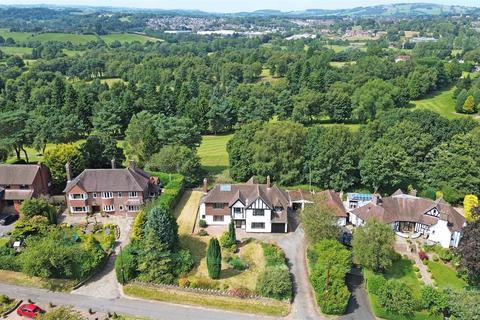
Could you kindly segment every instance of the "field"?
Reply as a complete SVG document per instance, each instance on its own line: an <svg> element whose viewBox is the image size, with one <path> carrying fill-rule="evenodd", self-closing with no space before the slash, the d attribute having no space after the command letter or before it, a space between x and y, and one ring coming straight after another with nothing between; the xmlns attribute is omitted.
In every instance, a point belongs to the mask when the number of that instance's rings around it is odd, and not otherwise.
<svg viewBox="0 0 480 320"><path fill-rule="evenodd" d="M1 46L0 49L0 51L4 52L5 54L23 56L21 55L27 54L31 54L32 52L32 48L22 47L9 47Z"/></svg>
<svg viewBox="0 0 480 320"><path fill-rule="evenodd" d="M221 174L221 179L227 179L228 175L227 171L229 164L228 154L226 150L226 146L228 141L233 137L233 134L229 134L227 135L221 135L213 136L211 135L203 136L202 142L198 150L198 154L201 159L201 163L204 169L206 169L211 176L216 176Z"/></svg>
<svg viewBox="0 0 480 320"><path fill-rule="evenodd" d="M449 119L468 117L468 115L461 114L455 113L455 102L452 98L453 91L455 90L455 86L451 88L443 91L439 91L432 94L423 99L419 100L411 101L415 105L414 109L426 109L431 110L438 113L443 116Z"/></svg>
<svg viewBox="0 0 480 320"><path fill-rule="evenodd" d="M330 66L337 68L341 68L346 65L354 64L357 62L355 61L338 62L331 61L333 62L329 62Z"/></svg>
<svg viewBox="0 0 480 320"><path fill-rule="evenodd" d="M143 35L138 34L120 33L114 33L110 34L101 36L102 39L108 44L109 44L115 41L124 42L131 42L138 41L142 43L144 43L148 41L162 41L162 40L155 38Z"/></svg>
<svg viewBox="0 0 480 320"><path fill-rule="evenodd" d="M453 289L460 290L466 287L467 283L461 279L457 277L455 270L444 264L440 262L428 261L427 265L432 274L432 278L436 281L438 287L443 288L448 288Z"/></svg>
<svg viewBox="0 0 480 320"><path fill-rule="evenodd" d="M10 37L17 42L21 42L29 40L36 40L44 42L47 41L70 42L75 45L88 43L90 41L94 41L98 39L98 36L93 34L81 34L61 33L57 32L53 33L42 33L20 32L11 32L7 29L0 29L0 36L6 39ZM114 33L100 36L107 44L109 44L117 40L121 42L129 42L138 41L144 43L148 41L162 41L159 39L140 34L118 33Z"/></svg>

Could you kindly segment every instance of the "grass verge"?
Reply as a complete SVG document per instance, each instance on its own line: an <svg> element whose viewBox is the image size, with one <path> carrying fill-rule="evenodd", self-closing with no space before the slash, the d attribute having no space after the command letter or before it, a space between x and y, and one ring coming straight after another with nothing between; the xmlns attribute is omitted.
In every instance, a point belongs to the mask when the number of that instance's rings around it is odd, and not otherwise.
<svg viewBox="0 0 480 320"><path fill-rule="evenodd" d="M47 289L54 291L58 291L67 292L71 290L75 284L73 280L55 279L44 280L40 278L36 277L30 277L24 274L23 273L5 270L0 270L0 282L15 285L26 286L38 288Z"/></svg>
<svg viewBox="0 0 480 320"><path fill-rule="evenodd" d="M168 289L164 288L160 289L153 287L130 284L124 287L124 293L131 296L140 298L167 302L179 304L184 304L226 310L274 316L286 316L290 311L290 303L272 300L266 300L244 299L188 292L174 289Z"/></svg>

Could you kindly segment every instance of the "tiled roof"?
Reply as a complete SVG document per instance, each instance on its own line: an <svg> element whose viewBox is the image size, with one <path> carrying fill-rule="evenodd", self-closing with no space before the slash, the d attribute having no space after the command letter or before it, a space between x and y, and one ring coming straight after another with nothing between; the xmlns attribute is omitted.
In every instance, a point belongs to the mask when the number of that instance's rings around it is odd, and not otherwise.
<svg viewBox="0 0 480 320"><path fill-rule="evenodd" d="M4 193L4 195L3 199L6 200L22 200L31 199L34 191L33 190L29 190L13 189L15 190L6 189Z"/></svg>
<svg viewBox="0 0 480 320"><path fill-rule="evenodd" d="M111 191L113 192L122 191L126 192L131 191L136 191L141 192L147 190L150 179L149 174L138 168L129 168L123 169L86 169L74 179L68 183L64 191L67 192L77 185L87 192L94 192Z"/></svg>
<svg viewBox="0 0 480 320"><path fill-rule="evenodd" d="M40 169L40 165L28 165L16 164L14 165L0 165L0 185L31 185Z"/></svg>
<svg viewBox="0 0 480 320"><path fill-rule="evenodd" d="M447 219L450 231L460 231L465 223L465 218L446 202L441 199L435 201L397 192L393 196L380 199L377 204L371 202L364 206L352 210L351 212L363 220L373 219L385 223L392 223L396 221L406 221L423 223L430 226L436 224L439 219ZM441 217L437 217L424 214L435 208L439 211Z"/></svg>
<svg viewBox="0 0 480 320"><path fill-rule="evenodd" d="M282 207L285 209L271 220L274 222L286 222L288 209L290 205L289 199L287 193L274 185L268 188L266 184L258 184L254 179L250 179L247 183L241 184L234 184L230 185L230 188L222 188L222 184L217 184L202 200L203 203L227 203L230 207L238 201L240 201L247 207L259 198L263 200L268 207L273 210L276 207Z"/></svg>

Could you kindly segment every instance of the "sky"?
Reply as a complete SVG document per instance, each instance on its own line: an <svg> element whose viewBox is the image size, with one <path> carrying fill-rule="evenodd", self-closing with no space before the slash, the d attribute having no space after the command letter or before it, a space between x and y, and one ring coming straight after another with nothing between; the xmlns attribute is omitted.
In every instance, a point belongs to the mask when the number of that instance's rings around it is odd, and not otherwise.
<svg viewBox="0 0 480 320"><path fill-rule="evenodd" d="M147 8L166 9L197 9L210 12L228 12L251 11L262 9L275 9L285 11L291 11L309 9L329 9L348 8L381 4L398 3L424 3L428 2L440 4L452 5L475 6L480 6L480 0L425 0L421 1L411 0L334 0L248 0L134 0L136 1L128 0L0 0L0 4L34 4L79 5Z"/></svg>

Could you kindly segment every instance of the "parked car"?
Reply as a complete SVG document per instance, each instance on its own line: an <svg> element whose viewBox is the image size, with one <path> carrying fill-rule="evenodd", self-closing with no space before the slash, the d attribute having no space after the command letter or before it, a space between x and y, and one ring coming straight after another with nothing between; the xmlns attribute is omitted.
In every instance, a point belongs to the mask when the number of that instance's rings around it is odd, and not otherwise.
<svg viewBox="0 0 480 320"><path fill-rule="evenodd" d="M46 313L43 309L34 304L22 304L17 310L17 314L20 316L30 318L36 318L38 315Z"/></svg>
<svg viewBox="0 0 480 320"><path fill-rule="evenodd" d="M19 216L16 214L5 214L7 215L0 216L0 225L8 225L14 222L18 219Z"/></svg>

